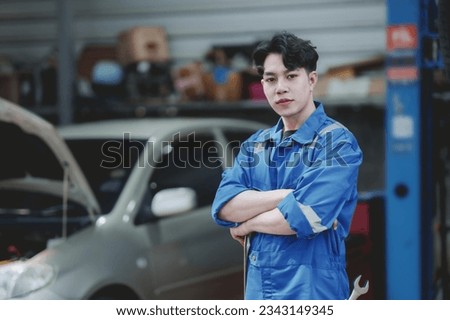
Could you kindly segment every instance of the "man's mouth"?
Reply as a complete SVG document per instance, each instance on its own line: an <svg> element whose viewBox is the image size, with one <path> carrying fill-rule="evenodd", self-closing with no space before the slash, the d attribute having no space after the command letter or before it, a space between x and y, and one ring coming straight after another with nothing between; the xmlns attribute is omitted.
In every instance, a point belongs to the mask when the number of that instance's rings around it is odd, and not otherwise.
<svg viewBox="0 0 450 320"><path fill-rule="evenodd" d="M276 100L276 104L286 104L294 100L290 99L283 98L283 99Z"/></svg>

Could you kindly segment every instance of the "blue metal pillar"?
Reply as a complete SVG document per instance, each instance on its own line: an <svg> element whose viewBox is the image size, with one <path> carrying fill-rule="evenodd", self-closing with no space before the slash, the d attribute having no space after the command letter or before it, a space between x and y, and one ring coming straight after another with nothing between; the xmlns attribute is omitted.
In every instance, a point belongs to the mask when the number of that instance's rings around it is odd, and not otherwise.
<svg viewBox="0 0 450 320"><path fill-rule="evenodd" d="M433 19L436 13L434 0L387 0L387 47L386 70L387 84L386 107L386 250L387 299L429 299L432 295L432 237L433 195L432 148L431 133L432 107L431 96L432 70L437 59L433 50L437 37Z"/></svg>

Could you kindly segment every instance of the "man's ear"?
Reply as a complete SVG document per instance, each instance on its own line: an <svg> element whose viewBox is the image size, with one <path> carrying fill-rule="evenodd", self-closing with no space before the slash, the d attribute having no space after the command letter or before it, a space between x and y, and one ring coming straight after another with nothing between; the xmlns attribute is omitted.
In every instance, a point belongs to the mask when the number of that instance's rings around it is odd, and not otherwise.
<svg viewBox="0 0 450 320"><path fill-rule="evenodd" d="M308 76L309 80L309 82L311 90L312 91L316 85L318 81L318 75L316 71L311 71L313 72L310 72Z"/></svg>

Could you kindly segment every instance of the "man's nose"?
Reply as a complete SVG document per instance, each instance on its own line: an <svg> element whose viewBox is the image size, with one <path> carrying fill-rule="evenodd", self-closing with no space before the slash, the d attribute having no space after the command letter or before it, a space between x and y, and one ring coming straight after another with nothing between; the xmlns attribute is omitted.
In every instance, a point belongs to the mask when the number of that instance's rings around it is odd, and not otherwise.
<svg viewBox="0 0 450 320"><path fill-rule="evenodd" d="M277 94L279 94L284 93L288 91L288 87L286 81L283 79L278 79L277 84L276 90Z"/></svg>

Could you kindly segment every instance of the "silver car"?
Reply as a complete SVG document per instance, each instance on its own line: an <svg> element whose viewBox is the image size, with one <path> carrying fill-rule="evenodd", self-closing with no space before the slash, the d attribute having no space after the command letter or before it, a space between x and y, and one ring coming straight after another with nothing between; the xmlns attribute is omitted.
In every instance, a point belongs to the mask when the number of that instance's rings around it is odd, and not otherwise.
<svg viewBox="0 0 450 320"><path fill-rule="evenodd" d="M2 151L0 159L0 298L51 299L240 299L242 295L242 248L231 239L228 230L216 226L210 216L210 206L224 168L230 165L241 141L265 125L250 121L231 119L196 118L142 119L115 120L71 125L57 130L44 120L4 100L0 100L0 132Z"/></svg>

